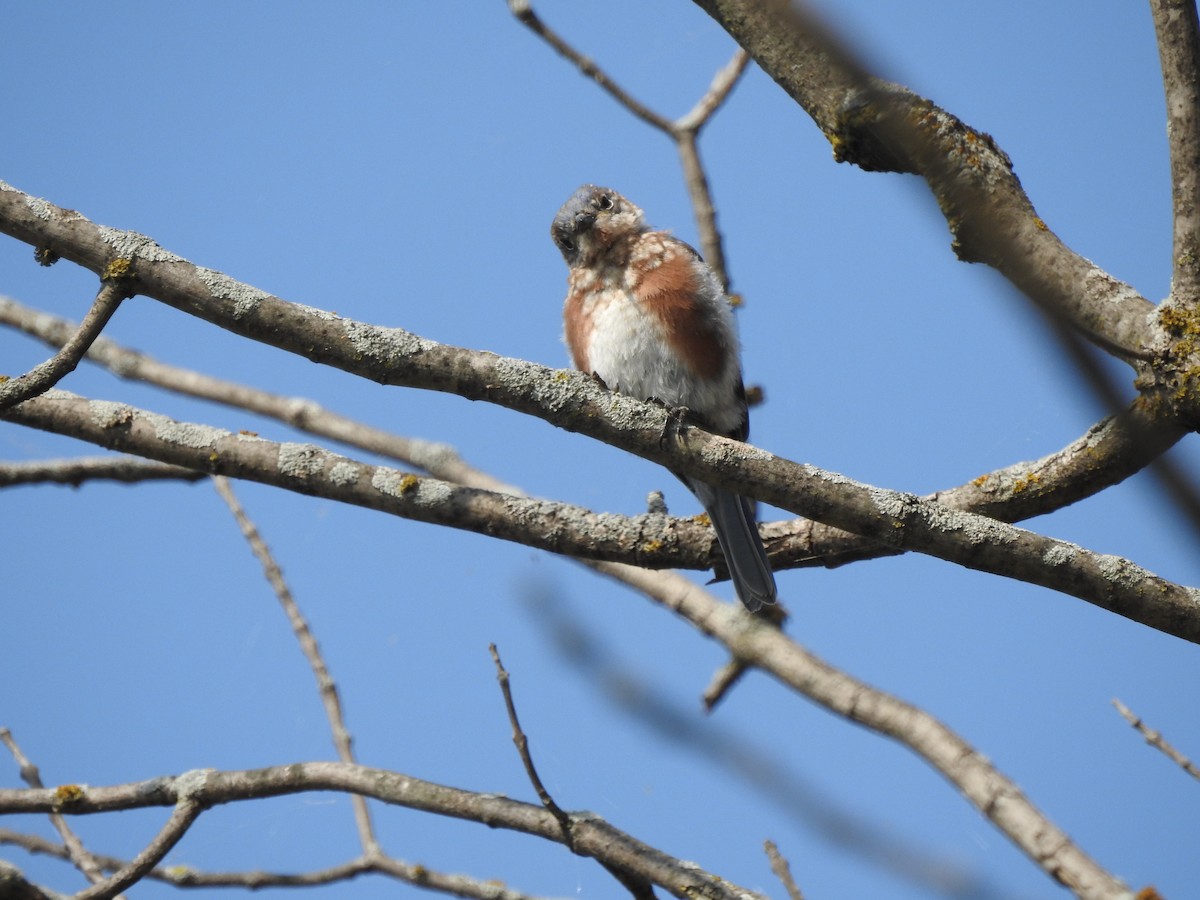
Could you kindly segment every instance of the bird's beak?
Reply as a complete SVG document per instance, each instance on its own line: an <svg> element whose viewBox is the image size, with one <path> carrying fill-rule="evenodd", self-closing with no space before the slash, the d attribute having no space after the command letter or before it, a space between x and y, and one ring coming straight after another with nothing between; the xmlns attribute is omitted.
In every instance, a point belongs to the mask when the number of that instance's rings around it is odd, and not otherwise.
<svg viewBox="0 0 1200 900"><path fill-rule="evenodd" d="M584 211L576 214L574 220L575 232L580 233L589 229L594 223L597 217L592 213Z"/></svg>

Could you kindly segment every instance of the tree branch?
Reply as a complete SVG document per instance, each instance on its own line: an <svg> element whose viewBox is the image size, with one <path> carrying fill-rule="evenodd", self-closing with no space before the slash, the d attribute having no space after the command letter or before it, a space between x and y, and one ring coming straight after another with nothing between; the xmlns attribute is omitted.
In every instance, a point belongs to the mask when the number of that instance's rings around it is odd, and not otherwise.
<svg viewBox="0 0 1200 900"><path fill-rule="evenodd" d="M49 815L51 823L62 839L66 857L82 873L89 883L94 884L104 881L104 875L95 857L88 851L60 813L54 812ZM0 741L8 750L18 764L21 778L32 788L44 788L38 767L26 757L8 728L0 728Z"/></svg>
<svg viewBox="0 0 1200 900"><path fill-rule="evenodd" d="M777 629L719 601L703 589L675 573L650 571L617 563L591 561L584 564L655 599L728 648L740 660L763 670L790 688L832 712L905 744L951 782L979 811L1052 878L1088 900L1128 900L1131 892L1118 878L1105 870L1082 850L983 755L932 715L861 681L819 659Z"/></svg>
<svg viewBox="0 0 1200 900"><path fill-rule="evenodd" d="M1160 751L1177 765L1194 778L1200 779L1200 769L1183 754L1165 740L1161 733L1148 727L1141 718L1135 714L1118 699L1113 698L1113 705L1124 719L1143 736L1147 743Z"/></svg>
<svg viewBox="0 0 1200 900"><path fill-rule="evenodd" d="M220 804L313 791L354 792L393 805L510 830L561 843L563 834L557 820L541 806L512 800L497 794L476 793L425 781L401 773L339 762L303 762L248 771L195 770L178 775L113 786L64 785L54 789L0 789L0 814L54 812L75 815L174 805L186 801L203 809ZM630 871L681 898L702 896L711 900L742 900L759 895L703 870L694 863L678 860L617 829L592 813L575 813L573 831L576 852L608 866Z"/></svg>
<svg viewBox="0 0 1200 900"><path fill-rule="evenodd" d="M1174 267L1171 292L1172 299L1194 309L1200 304L1200 26L1195 3L1169 0L1149 0L1157 38L1166 99L1167 127L1171 164L1173 211L1173 257Z"/></svg>
<svg viewBox="0 0 1200 900"><path fill-rule="evenodd" d="M290 624L301 650L313 673L339 759L348 763L356 763L351 735L347 729L338 690L321 653L319 646L267 544L237 498L228 479L219 475L213 477L214 487L231 512L243 536L249 545ZM365 857L371 859L380 853L366 800L357 794L351 797L360 842Z"/></svg>
<svg viewBox="0 0 1200 900"><path fill-rule="evenodd" d="M877 79L802 5L775 0L696 0L809 115L831 142L836 160L854 163L868 171L891 171L918 174L927 181L954 235L956 253L965 261L982 262L996 269L1036 303L1067 318L1101 346L1129 362L1139 360L1156 337L1149 322L1150 303L1130 287L1066 247L1038 215L1012 169L1011 161L990 137L907 89Z"/></svg>
<svg viewBox="0 0 1200 900"><path fill-rule="evenodd" d="M150 843L125 866L115 872L106 880L76 894L74 900L108 900L123 890L134 885L153 869L178 842L203 811L203 807L189 796L183 795L177 802L168 821Z"/></svg>
<svg viewBox="0 0 1200 900"><path fill-rule="evenodd" d="M153 480L172 480L195 481L206 477L204 473L179 467L131 457L126 458L102 456L89 458L40 460L31 462L12 462L0 463L0 488L20 485L54 483L78 487L87 480L110 480L133 484Z"/></svg>
<svg viewBox="0 0 1200 900"><path fill-rule="evenodd" d="M1048 513L1095 494L1143 469L1188 432L1180 425L1149 415L1142 401L1135 401L1126 411L1102 420L1071 444L1036 461L1020 463L982 475L961 486L940 491L925 498L954 509L973 512L1009 523ZM270 417L300 430L408 463L444 480L506 493L522 494L521 490L485 476L462 461L451 448L443 444L401 437L329 411L308 399L278 395L160 362L101 336L89 351L87 357L120 377L150 383L189 396ZM804 519L763 526L774 567L836 566L898 552L836 527ZM75 329L72 323L0 296L0 323L11 325L55 347ZM712 533L685 524L674 529L679 559L713 560ZM669 565L701 568L708 564L675 560Z"/></svg>
<svg viewBox="0 0 1200 900"><path fill-rule="evenodd" d="M856 532L895 550L913 550L976 569L1057 590L1186 640L1200 643L1200 591L1171 583L1130 562L903 493L876 488L694 428L686 428L674 443L665 441L669 411L603 390L581 373L561 373L572 384L572 414L598 437L679 471ZM659 541L645 542L644 523L663 521L653 514L632 519L597 514L575 507L467 488L351 460L311 445L275 443L202 425L178 422L125 405L85 399L57 390L0 414L1 418L170 463L251 480L434 524L448 525L572 556L665 565ZM499 369L540 366L492 357Z"/></svg>
<svg viewBox="0 0 1200 900"><path fill-rule="evenodd" d="M708 90L688 113L673 121L647 107L618 86L596 63L582 54L544 23L527 0L508 0L510 10L519 20L603 89L634 116L673 139L679 154L698 229L702 256L717 275L726 291L730 289L731 280L729 276L709 185L698 153L697 138L699 132L727 98L745 70L750 56L739 48L729 63L717 72Z"/></svg>
<svg viewBox="0 0 1200 900"><path fill-rule="evenodd" d="M366 874L379 874L435 891L478 900L538 900L534 896L503 887L494 880L483 880L464 875L440 873L425 866L406 863L386 856L372 860L362 857L333 867L301 873L283 873L258 870L242 872L203 872L184 866L156 867L145 873L143 877L180 887L237 887L249 890L257 890L270 887L311 887L345 882ZM20 847L28 852L67 859L65 847L37 836L0 828L0 843ZM104 869L115 871L126 866L127 862L116 857L94 854L95 858ZM0 897L4 884L0 880Z"/></svg>
<svg viewBox="0 0 1200 900"><path fill-rule="evenodd" d="M119 279L105 281L83 321L75 333L52 358L40 364L28 372L15 378L0 381L0 411L47 391L75 369L91 344L96 339L127 294Z"/></svg>

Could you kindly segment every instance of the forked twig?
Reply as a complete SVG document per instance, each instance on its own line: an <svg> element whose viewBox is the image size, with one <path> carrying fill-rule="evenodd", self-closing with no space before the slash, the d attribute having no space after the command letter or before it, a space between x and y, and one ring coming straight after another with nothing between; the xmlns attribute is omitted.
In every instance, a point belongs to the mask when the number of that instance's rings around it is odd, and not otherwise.
<svg viewBox="0 0 1200 900"><path fill-rule="evenodd" d="M529 0L508 0L510 11L524 24L605 91L634 116L671 138L679 154L687 188L697 224L701 254L720 279L727 292L731 283L728 273L709 183L698 152L697 135L729 95L746 69L750 59L749 53L739 47L729 62L717 72L707 91L690 110L678 119L672 120L651 109L618 85L599 65L576 49L546 24L532 8Z"/></svg>
<svg viewBox="0 0 1200 900"><path fill-rule="evenodd" d="M101 867L92 854L88 851L60 813L52 812L49 816L51 823L62 839L67 857L91 884L103 883L105 877ZM20 777L32 788L44 788L38 767L26 757L8 728L0 728L0 743L3 743L19 766Z"/></svg>

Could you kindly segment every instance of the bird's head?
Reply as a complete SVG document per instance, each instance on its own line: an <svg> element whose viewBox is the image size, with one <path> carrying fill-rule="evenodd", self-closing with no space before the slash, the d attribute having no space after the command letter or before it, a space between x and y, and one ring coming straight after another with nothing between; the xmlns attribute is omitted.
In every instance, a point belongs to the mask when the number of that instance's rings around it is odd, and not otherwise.
<svg viewBox="0 0 1200 900"><path fill-rule="evenodd" d="M578 188L556 214L551 227L551 235L569 265L586 264L613 244L621 236L642 233L646 228L642 210L618 193L608 188L588 184Z"/></svg>

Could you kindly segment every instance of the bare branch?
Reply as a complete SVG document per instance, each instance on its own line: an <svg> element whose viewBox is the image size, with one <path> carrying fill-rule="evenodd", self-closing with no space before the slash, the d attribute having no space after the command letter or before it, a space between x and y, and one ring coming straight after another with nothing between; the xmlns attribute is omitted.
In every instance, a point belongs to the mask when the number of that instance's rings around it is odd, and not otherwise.
<svg viewBox="0 0 1200 900"><path fill-rule="evenodd" d="M618 563L585 562L590 567L649 596L692 623L698 630L717 639L740 659L759 668L830 711L905 744L943 775L987 818L1051 877L1087 900L1129 900L1129 888L1094 861L1024 795L1018 786L996 769L990 761L935 717L826 663L770 625L760 623L735 607L722 603L700 587L673 572L654 572Z"/></svg>
<svg viewBox="0 0 1200 900"><path fill-rule="evenodd" d="M180 797L168 821L148 845L124 867L112 874L106 881L97 884L75 895L76 900L106 900L115 896L121 891L132 886L142 879L146 873L152 870L183 836L203 810L202 805L185 795Z"/></svg>
<svg viewBox="0 0 1200 900"><path fill-rule="evenodd" d="M352 746L352 739L346 725L337 687L322 656L318 643L296 602L270 549L238 500L228 479L219 475L213 477L214 487L233 515L243 536L263 569L263 573L288 619L300 647L314 675L339 759L348 763L356 762ZM357 794L351 797L360 842L366 857L370 858L380 853L366 800Z"/></svg>
<svg viewBox="0 0 1200 900"><path fill-rule="evenodd" d="M558 821L562 830L563 843L572 848L572 825L570 817L554 800L540 779L529 749L528 739L520 725L511 689L509 674L502 664L496 645L492 643L488 648L497 671L497 679L502 692L512 732L512 739L526 772L528 778L542 804Z"/></svg>
<svg viewBox="0 0 1200 900"><path fill-rule="evenodd" d="M444 893L480 900L538 900L534 896L500 886L495 880L483 880L464 875L437 872L424 865L410 864L383 855L373 860L362 857L333 867L301 873L281 873L256 870L241 872L205 872L178 865L153 868L143 877L181 887L236 887L253 890L271 887L313 887L348 881L365 874L377 874ZM64 847L37 836L0 828L0 843L20 847L29 852L67 859L67 852ZM114 871L122 868L128 864L115 856L94 855L104 869ZM0 879L0 896L7 896L2 893L3 883Z"/></svg>
<svg viewBox="0 0 1200 900"><path fill-rule="evenodd" d="M579 372L552 381L572 382L572 417L580 416L581 429L679 471L859 533L895 550L914 550L976 569L1058 590L1186 640L1200 641L1200 591L1174 584L1122 558L1103 554L970 513L955 511L913 495L876 488L812 466L798 464L696 428L687 428L676 442L663 442L669 411L603 390ZM576 507L457 486L351 460L311 445L276 443L196 424L180 423L126 405L87 400L59 390L0 414L1 418L166 462L238 477L434 524L448 525L572 556L667 565L660 546L646 546L643 525L666 517L642 516L631 519L591 513ZM495 389L514 372L497 372ZM542 369L513 359L508 366ZM489 363L505 368L496 356Z"/></svg>
<svg viewBox="0 0 1200 900"><path fill-rule="evenodd" d="M3 860L0 860L0 895L9 900L61 900L60 895L49 893L37 885L27 880L24 875L18 868Z"/></svg>
<svg viewBox="0 0 1200 900"><path fill-rule="evenodd" d="M540 37L556 51L579 69L581 73L592 80L632 114L653 127L669 134L672 129L672 122L643 104L623 89L594 62L579 52L548 26L532 8L529 0L508 0L509 9L523 24Z"/></svg>
<svg viewBox="0 0 1200 900"><path fill-rule="evenodd" d="M1143 469L1188 432L1182 426L1150 416L1140 400L1122 413L1104 419L1071 444L1037 461L1018 463L926 497L948 507L1012 522L1044 514L1091 496ZM100 337L87 356L120 377L135 379L185 394L276 419L298 429L409 463L445 480L512 494L522 494L519 489L490 478L462 461L450 446L401 437L342 416L303 398L281 396L163 363ZM896 552L849 532L803 519L764 526L775 569L815 565L834 566ZM74 329L74 324L0 296L0 321L57 347ZM711 535L706 531L693 553L711 557Z"/></svg>
<svg viewBox="0 0 1200 900"><path fill-rule="evenodd" d="M717 275L726 291L731 287L709 186L697 149L697 135L727 98L745 70L750 56L739 48L729 63L717 72L708 90L690 111L675 121L671 121L638 101L618 86L596 63L584 56L544 23L531 6L529 0L508 0L510 9L517 18L606 91L633 115L670 137L677 146L700 238L702 256Z"/></svg>
<svg viewBox="0 0 1200 900"><path fill-rule="evenodd" d="M1146 404L1138 399L1126 410L1102 420L1070 444L1036 461L1020 462L980 476L962 485L924 496L928 499L953 509L972 512L1006 522L1014 522L1051 512L1096 494L1152 464L1187 432L1181 424L1162 421L1147 411ZM768 525L764 535L773 559L795 560L795 565L817 565L834 567L865 558L873 558L895 552L864 540L861 536L808 520Z"/></svg>
<svg viewBox="0 0 1200 900"><path fill-rule="evenodd" d="M1013 171L1011 161L989 135L979 132L927 100L899 86L875 79L842 43L804 6L775 0L696 0L812 118L831 143L837 160L855 163L866 170L916 173L927 181L955 237L955 249L961 259L992 265L1038 305L1059 312L1101 346L1130 362L1140 359L1156 338L1149 318L1153 306L1133 289L1066 247L1038 215Z"/></svg>
<svg viewBox="0 0 1200 900"><path fill-rule="evenodd" d="M803 894L793 879L788 862L782 855L774 842L767 840L764 844L764 849L769 859L772 871L785 887L791 900L803 900Z"/></svg>
<svg viewBox="0 0 1200 900"><path fill-rule="evenodd" d="M739 46L728 64L716 73L709 89L690 111L673 123L673 131L698 131L703 128L728 97L744 73L751 57L744 49Z"/></svg>
<svg viewBox="0 0 1200 900"><path fill-rule="evenodd" d="M104 875L95 857L87 850L61 814L52 811L49 816L52 825L63 840L66 856L91 884L95 884L104 881ZM8 728L0 728L0 741L8 750L18 764L21 778L32 788L44 788L38 767L25 756Z"/></svg>
<svg viewBox="0 0 1200 900"><path fill-rule="evenodd" d="M458 472L473 472L447 444L403 437L325 409L311 399L280 395L161 362L143 353L130 349L102 336L92 346L86 357L119 377L155 385L178 393L275 419L297 429L427 469L436 468L441 478L468 483ZM0 296L0 323L10 325L53 346L60 346L75 328L74 324L64 319L27 307L8 297ZM186 471L171 467L159 467L163 472ZM192 471L192 478L206 477Z"/></svg>
<svg viewBox="0 0 1200 900"><path fill-rule="evenodd" d="M107 324L124 298L128 296L123 280L107 280L101 287L90 309L76 332L53 357L23 375L0 382L0 411L42 393L56 385L61 379L74 370L92 343Z"/></svg>
<svg viewBox="0 0 1200 900"><path fill-rule="evenodd" d="M30 484L48 483L63 484L78 487L86 481L99 480L110 480L133 484L153 480L172 480L195 481L205 477L204 473L133 457L118 457L103 456L85 458L40 460L29 462L0 463L0 488Z"/></svg>
<svg viewBox="0 0 1200 900"><path fill-rule="evenodd" d="M173 805L182 802L202 808L227 803L313 791L332 791L356 793L399 806L510 830L561 843L562 835L558 820L541 806L520 802L492 793L476 793L425 781L402 773L339 762L301 762L248 771L196 770L178 775L113 786L65 785L55 789L0 789L0 813L34 813L56 811L74 815ZM737 900L761 896L700 868L694 863L676 859L615 828L590 812L573 816L574 851L610 867L631 872L681 898L702 896L714 900Z"/></svg>
<svg viewBox="0 0 1200 900"><path fill-rule="evenodd" d="M1118 699L1114 698L1112 703L1122 717L1144 737L1147 743L1156 748L1194 778L1200 779L1200 769L1168 742L1164 738L1161 733L1148 727L1140 717L1135 714Z"/></svg>
<svg viewBox="0 0 1200 900"><path fill-rule="evenodd" d="M1169 0L1149 0L1158 43L1166 100L1167 124L1172 178L1174 262L1171 295L1174 300L1194 308L1200 304L1200 26L1195 3Z"/></svg>

